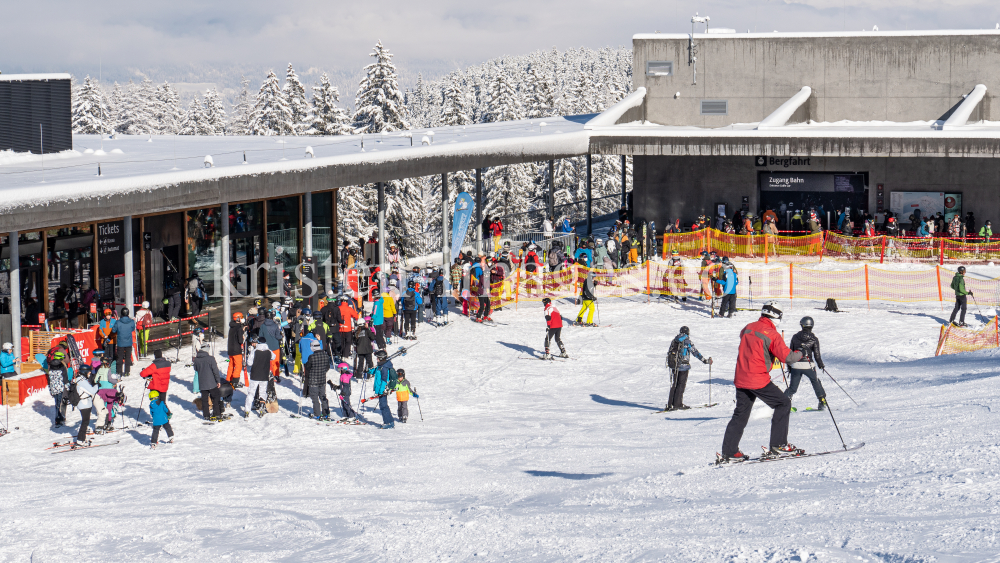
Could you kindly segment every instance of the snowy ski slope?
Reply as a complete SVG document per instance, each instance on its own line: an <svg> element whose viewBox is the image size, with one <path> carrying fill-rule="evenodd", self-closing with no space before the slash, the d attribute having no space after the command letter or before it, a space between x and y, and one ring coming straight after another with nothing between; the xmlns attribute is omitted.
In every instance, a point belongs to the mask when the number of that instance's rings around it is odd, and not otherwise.
<svg viewBox="0 0 1000 563"><path fill-rule="evenodd" d="M204 426L190 403L192 370L176 363L169 401L178 442L150 452L148 426L116 435L117 446L52 456L43 448L74 431L80 416L70 414L71 427L51 431L51 400L45 391L9 413L16 431L0 440L3 474L0 508L0 561L677 561L995 561L999 551L997 353L991 352L933 358L938 327L950 311L937 305L847 304L841 315L819 311L821 304L796 300L782 327L788 341L805 313L814 316L828 369L861 404L855 407L829 379L823 381L847 443L868 442L860 452L774 464L719 468L710 467L732 410L732 376L739 330L757 315L742 311L735 320L710 319L699 302L678 306L638 298L601 301L600 328L565 328L563 338L573 361L551 362L520 358L540 351L545 327L538 302L494 314L505 326L479 326L461 318L445 328L419 327L420 344L397 362L420 393L424 422L411 401L411 421L392 430L324 425L287 416L296 409L297 393L287 380L280 389L281 414ZM690 325L694 344L714 359L712 396L718 407L654 415L665 404L670 384L663 357L679 326ZM790 441L810 452L841 447L827 412L792 413ZM758 406L745 433L741 448L755 456L767 441L770 409ZM709 369L695 362L685 402L693 405L708 401ZM793 404L801 409L817 403L805 380ZM127 379L131 417L140 399L141 380ZM575 306L559 302L564 317L575 318Z"/></svg>

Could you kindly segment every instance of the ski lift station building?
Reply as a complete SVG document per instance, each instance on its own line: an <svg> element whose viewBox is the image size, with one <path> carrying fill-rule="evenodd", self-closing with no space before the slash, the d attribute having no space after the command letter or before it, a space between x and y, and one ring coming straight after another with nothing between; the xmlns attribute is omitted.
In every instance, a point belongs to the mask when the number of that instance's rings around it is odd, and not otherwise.
<svg viewBox="0 0 1000 563"><path fill-rule="evenodd" d="M76 283L94 286L105 301L131 305L146 298L158 313L166 278L200 273L215 301L228 312L233 295L273 294L278 284L273 270L258 269L264 263L290 269L306 260L338 262L337 193L364 184L513 164L592 155L618 155L632 160L631 205L636 215L662 226L675 218L688 225L699 215L811 206L877 214L890 210L975 214L979 220L1000 217L1000 108L993 100L1000 89L1000 30L918 32L641 34L634 36L633 92L600 115L558 117L379 135L328 137L108 137L75 135L54 154L43 133L52 127L52 142L63 143L68 109L65 75L0 75L0 141L18 139L0 148L0 294L0 326L4 340L38 319L24 317L26 312L52 314L57 289ZM219 282L224 263L243 275ZM316 269L321 286L331 284L337 274ZM444 191L450 205L456 194Z"/></svg>

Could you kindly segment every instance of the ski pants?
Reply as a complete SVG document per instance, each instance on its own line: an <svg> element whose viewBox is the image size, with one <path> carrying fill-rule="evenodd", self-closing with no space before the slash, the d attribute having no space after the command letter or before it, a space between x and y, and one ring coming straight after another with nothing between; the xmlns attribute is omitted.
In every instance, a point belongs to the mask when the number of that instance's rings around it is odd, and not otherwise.
<svg viewBox="0 0 1000 563"><path fill-rule="evenodd" d="M388 404L388 396L384 394L379 397L379 406L383 420L383 424L390 427L394 426L394 421L392 415L391 410Z"/></svg>
<svg viewBox="0 0 1000 563"><path fill-rule="evenodd" d="M104 425L108 422L108 405L99 397L93 397L93 408L92 412L95 424L95 429L96 429Z"/></svg>
<svg viewBox="0 0 1000 563"><path fill-rule="evenodd" d="M479 296L479 308L477 314L477 318L481 319L489 317L491 312L491 298L488 296Z"/></svg>
<svg viewBox="0 0 1000 563"><path fill-rule="evenodd" d="M77 442L84 442L86 439L86 435L89 428L91 413L92 408L84 408L80 409L81 417L81 422L77 437Z"/></svg>
<svg viewBox="0 0 1000 563"><path fill-rule="evenodd" d="M389 339L396 334L395 321L396 317L386 317L384 320L384 333L386 338Z"/></svg>
<svg viewBox="0 0 1000 563"><path fill-rule="evenodd" d="M583 317L586 312L587 314L586 323L590 324L593 322L593 318L595 309L595 301L583 299L582 302L582 306L579 312L577 317L577 321L580 322Z"/></svg>
<svg viewBox="0 0 1000 563"><path fill-rule="evenodd" d="M416 325L416 321L417 311L413 310L404 310L403 314L404 318L404 334L411 334L415 333Z"/></svg>
<svg viewBox="0 0 1000 563"><path fill-rule="evenodd" d="M117 369L117 373L120 375L129 375L132 364L132 346L126 347L117 347L117 354L118 360Z"/></svg>
<svg viewBox="0 0 1000 563"><path fill-rule="evenodd" d="M351 338L351 332L342 332L344 331L338 333L338 340L339 354L342 358L351 355L353 344Z"/></svg>
<svg viewBox="0 0 1000 563"><path fill-rule="evenodd" d="M408 401L399 401L397 405L397 416L401 422L405 422L408 417Z"/></svg>
<svg viewBox="0 0 1000 563"><path fill-rule="evenodd" d="M173 431L171 426L169 422L162 425L158 425L153 427L151 438L151 444L155 444L158 443L159 432L162 427L165 431L167 435L168 439L173 437Z"/></svg>
<svg viewBox="0 0 1000 563"><path fill-rule="evenodd" d="M790 375L788 387L785 391L785 395L790 399L797 392L800 381L803 376L808 377L816 395L817 399L821 399L825 398L826 394L815 368L807 369L789 368Z"/></svg>
<svg viewBox="0 0 1000 563"><path fill-rule="evenodd" d="M379 350L385 350L386 346L385 335L385 325L383 324L381 325L375 325L375 340Z"/></svg>
<svg viewBox="0 0 1000 563"><path fill-rule="evenodd" d="M147 355L148 351L148 342L150 329L138 329L137 336L139 355L143 357Z"/></svg>
<svg viewBox="0 0 1000 563"><path fill-rule="evenodd" d="M312 401L314 416L329 416L329 407L325 385L321 385L319 386L309 386L308 394Z"/></svg>
<svg viewBox="0 0 1000 563"><path fill-rule="evenodd" d="M350 383L342 383L340 388L339 397L344 418L345 417L353 418L357 415L352 408L350 403L351 397L351 388Z"/></svg>
<svg viewBox="0 0 1000 563"><path fill-rule="evenodd" d="M55 421L59 421L64 420L65 416L65 406L63 403L63 393L58 393L53 395L55 410L56 410L55 417Z"/></svg>
<svg viewBox="0 0 1000 563"><path fill-rule="evenodd" d="M689 369L678 369L674 375L670 391L668 405L675 409L680 409L683 405L683 398L689 373L690 366L682 366Z"/></svg>
<svg viewBox="0 0 1000 563"><path fill-rule="evenodd" d="M220 389L214 387L213 389L201 391L202 405L202 412L203 416L206 420L209 419L209 400L211 397L212 406L211 415L218 418L222 413L222 402Z"/></svg>
<svg viewBox="0 0 1000 563"><path fill-rule="evenodd" d="M364 378L368 378L368 370L374 367L373 358L373 354L360 354L355 358L354 373Z"/></svg>
<svg viewBox="0 0 1000 563"><path fill-rule="evenodd" d="M727 426L722 447L722 456L733 456L739 449L739 443L749 419L754 402L758 397L768 406L774 409L771 422L771 430L769 446L773 447L787 444L787 438L791 401L773 382L769 382L765 387L756 390L736 388L736 406L731 420Z"/></svg>
<svg viewBox="0 0 1000 563"><path fill-rule="evenodd" d="M559 348L561 352L565 352L564 346L561 340L561 327L557 328L548 328L546 332L545 343L545 352L548 353L550 348L550 343L552 339L554 339Z"/></svg>
<svg viewBox="0 0 1000 563"><path fill-rule="evenodd" d="M266 391L267 381L250 380L248 385L246 388L246 395L244 409L244 413L249 413L251 409L254 399L259 394L263 400L266 396Z"/></svg>
<svg viewBox="0 0 1000 563"><path fill-rule="evenodd" d="M950 322L954 322L957 314L958 315L961 310L961 313L959 320L960 323L964 323L966 314L968 297L965 295L956 295L955 300L955 305L950 318Z"/></svg>
<svg viewBox="0 0 1000 563"><path fill-rule="evenodd" d="M448 312L447 296L439 296L435 298L435 316L445 316Z"/></svg>
<svg viewBox="0 0 1000 563"><path fill-rule="evenodd" d="M182 302L178 294L173 294L168 297L168 320L179 318L181 307Z"/></svg>
<svg viewBox="0 0 1000 563"><path fill-rule="evenodd" d="M228 365L226 378L228 382L234 383L239 380L240 376L243 375L243 357L240 355L229 357L229 365Z"/></svg>
<svg viewBox="0 0 1000 563"><path fill-rule="evenodd" d="M720 316L727 316L731 317L736 311L736 293L731 294L727 294L722 297L719 313Z"/></svg>

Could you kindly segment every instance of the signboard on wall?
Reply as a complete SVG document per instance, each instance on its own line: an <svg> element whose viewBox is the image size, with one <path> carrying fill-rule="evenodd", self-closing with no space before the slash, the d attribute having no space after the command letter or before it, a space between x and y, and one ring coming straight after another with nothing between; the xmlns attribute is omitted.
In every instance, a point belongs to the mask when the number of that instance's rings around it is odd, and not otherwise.
<svg viewBox="0 0 1000 563"><path fill-rule="evenodd" d="M962 193L944 193L944 217L946 221L950 221L956 214L960 216L962 215Z"/></svg>
<svg viewBox="0 0 1000 563"><path fill-rule="evenodd" d="M920 217L927 217L940 212L945 213L945 194L941 192L910 192L892 191L890 195L890 210L899 217L901 221L905 221L918 209Z"/></svg>
<svg viewBox="0 0 1000 563"><path fill-rule="evenodd" d="M767 172L760 175L760 189L764 191L815 192L863 193L865 188L864 174L847 174L804 172Z"/></svg>
<svg viewBox="0 0 1000 563"><path fill-rule="evenodd" d="M111 300L115 297L115 275L124 275L124 221L114 221L106 223L98 223L97 228L97 259L99 274L97 289L103 298Z"/></svg>

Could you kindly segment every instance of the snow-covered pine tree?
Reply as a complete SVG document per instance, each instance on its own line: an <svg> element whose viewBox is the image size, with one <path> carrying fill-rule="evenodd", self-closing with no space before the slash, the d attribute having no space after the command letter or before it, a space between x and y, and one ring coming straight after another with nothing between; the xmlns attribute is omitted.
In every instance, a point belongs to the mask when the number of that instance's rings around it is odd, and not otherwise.
<svg viewBox="0 0 1000 563"><path fill-rule="evenodd" d="M367 184L359 186L342 187L336 191L338 200L338 231L337 235L340 239L355 240L362 236L367 237L376 221L377 199L377 192L374 184Z"/></svg>
<svg viewBox="0 0 1000 563"><path fill-rule="evenodd" d="M272 69L268 74L259 91L252 111L249 131L250 135L289 135L293 134L294 129L292 112L279 85L279 80Z"/></svg>
<svg viewBox="0 0 1000 563"><path fill-rule="evenodd" d="M300 135L305 134L312 124L313 118L311 114L312 109L307 99L305 89L294 70L290 62L286 72L286 80L282 90L286 101L291 112L292 130L292 135Z"/></svg>
<svg viewBox="0 0 1000 563"><path fill-rule="evenodd" d="M179 104L179 98L176 92L168 82L164 82L157 90L153 114L153 121L156 125L156 133L166 135L177 134L184 116Z"/></svg>
<svg viewBox="0 0 1000 563"><path fill-rule="evenodd" d="M202 135L206 128L205 119L202 105L196 96L189 104L188 109L181 124L179 132L180 135Z"/></svg>
<svg viewBox="0 0 1000 563"><path fill-rule="evenodd" d="M528 165L522 164L514 164L489 168L484 175L484 188L485 193L484 216L488 215L492 217L504 217L505 229L509 232L517 232L529 228L530 218L525 215L518 215L533 208L531 204L536 195L532 193L535 185L528 171Z"/></svg>
<svg viewBox="0 0 1000 563"><path fill-rule="evenodd" d="M88 75L76 91L73 99L71 111L72 115L72 129L74 133L85 134L101 134L107 132L106 121L110 116L103 93L98 83L91 79Z"/></svg>
<svg viewBox="0 0 1000 563"><path fill-rule="evenodd" d="M231 114L228 129L231 135L243 136L249 134L250 119L254 101L249 91L250 80L241 75L241 90Z"/></svg>
<svg viewBox="0 0 1000 563"><path fill-rule="evenodd" d="M379 41L370 55L377 60L365 68L366 75L360 82L356 98L356 112L354 116L354 127L358 133L382 133L409 129L410 125L402 94L399 88L391 53Z"/></svg>
<svg viewBox="0 0 1000 563"><path fill-rule="evenodd" d="M127 94L120 84L116 81L113 85L112 91L107 102L109 118L107 122L108 129L107 133L118 133L123 132L121 128L124 121L128 120L127 116L122 114L128 113L127 102Z"/></svg>
<svg viewBox="0 0 1000 563"><path fill-rule="evenodd" d="M444 92L444 100L443 109L440 118L440 124L444 126L461 126L470 124L471 120L467 112L467 97L462 87L461 79L458 72L453 72L448 78L447 86Z"/></svg>
<svg viewBox="0 0 1000 563"><path fill-rule="evenodd" d="M321 77L319 85L313 87L312 107L314 117L311 130L317 135L346 135L354 133L350 118L344 109L338 106L339 98L339 90L331 84L328 76L325 72Z"/></svg>
<svg viewBox="0 0 1000 563"><path fill-rule="evenodd" d="M417 81L413 91L409 93L406 106L410 117L411 126L416 128L431 127L430 117L428 114L428 97L422 75L422 73L418 73Z"/></svg>
<svg viewBox="0 0 1000 563"><path fill-rule="evenodd" d="M530 119L542 117L548 117L554 114L555 102L555 91L554 86L548 76L540 74L535 63L528 66L527 72L529 93L526 117Z"/></svg>
<svg viewBox="0 0 1000 563"><path fill-rule="evenodd" d="M206 134L215 135L225 135L227 119L226 114L225 107L218 93L217 89L214 87L205 91L203 108L205 127Z"/></svg>
<svg viewBox="0 0 1000 563"><path fill-rule="evenodd" d="M524 118L524 110L518 94L510 80L509 76L505 69L501 69L493 79L487 104L487 109L484 122L514 121Z"/></svg>

